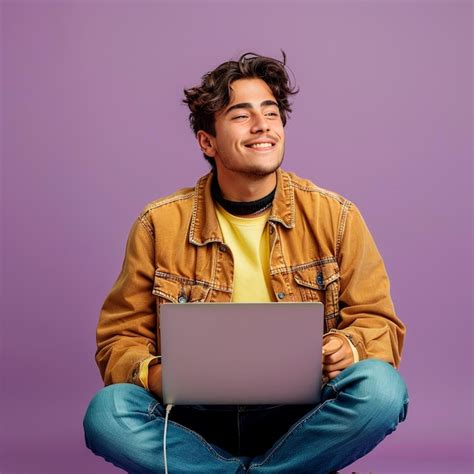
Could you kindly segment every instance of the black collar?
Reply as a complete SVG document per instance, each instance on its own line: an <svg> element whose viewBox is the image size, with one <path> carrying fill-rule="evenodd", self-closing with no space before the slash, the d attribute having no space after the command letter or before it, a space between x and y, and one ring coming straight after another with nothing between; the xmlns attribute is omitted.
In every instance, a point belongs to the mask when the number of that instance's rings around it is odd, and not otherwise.
<svg viewBox="0 0 474 474"><path fill-rule="evenodd" d="M217 180L217 176L215 173L212 179L211 190L213 199L217 202L228 212L233 215L247 215L254 214L270 207L276 191L276 187L272 192L262 198L255 201L239 202L227 200L223 197Z"/></svg>

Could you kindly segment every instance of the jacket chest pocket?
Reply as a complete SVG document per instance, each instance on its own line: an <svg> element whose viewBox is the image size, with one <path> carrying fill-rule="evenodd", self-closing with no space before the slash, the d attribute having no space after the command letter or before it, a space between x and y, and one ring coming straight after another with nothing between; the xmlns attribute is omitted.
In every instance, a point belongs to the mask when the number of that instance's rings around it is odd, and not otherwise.
<svg viewBox="0 0 474 474"><path fill-rule="evenodd" d="M336 260L323 263L308 264L311 266L302 266L296 267L293 273L296 294L300 297L301 301L310 302L322 302L324 306L324 312L327 329L331 329L337 325L337 320L339 313L339 301L340 279L339 269Z"/></svg>
<svg viewBox="0 0 474 474"><path fill-rule="evenodd" d="M210 289L210 285L203 281L194 280L164 272L156 271L154 278L153 293L158 299L158 304L169 303L193 303L206 301Z"/></svg>

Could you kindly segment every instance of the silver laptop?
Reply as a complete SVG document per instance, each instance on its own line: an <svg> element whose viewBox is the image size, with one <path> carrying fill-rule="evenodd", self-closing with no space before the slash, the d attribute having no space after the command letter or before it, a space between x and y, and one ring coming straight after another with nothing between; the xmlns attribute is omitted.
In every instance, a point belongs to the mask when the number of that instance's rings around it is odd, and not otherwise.
<svg viewBox="0 0 474 474"><path fill-rule="evenodd" d="M160 309L163 398L165 404L198 405L229 404L247 405L256 404L314 404L320 401L322 366L323 303L219 303L163 304Z"/></svg>

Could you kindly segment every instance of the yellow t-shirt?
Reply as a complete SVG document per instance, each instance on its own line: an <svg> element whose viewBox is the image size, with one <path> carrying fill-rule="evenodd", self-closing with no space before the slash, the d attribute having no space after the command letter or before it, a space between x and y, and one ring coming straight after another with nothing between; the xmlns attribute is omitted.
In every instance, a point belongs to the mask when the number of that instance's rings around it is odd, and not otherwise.
<svg viewBox="0 0 474 474"><path fill-rule="evenodd" d="M269 234L267 222L271 209L255 217L239 217L231 214L217 204L216 209L217 218L226 244L232 252L234 263L234 273L232 302L267 302L276 301L271 287L269 271L269 257L270 249Z"/></svg>

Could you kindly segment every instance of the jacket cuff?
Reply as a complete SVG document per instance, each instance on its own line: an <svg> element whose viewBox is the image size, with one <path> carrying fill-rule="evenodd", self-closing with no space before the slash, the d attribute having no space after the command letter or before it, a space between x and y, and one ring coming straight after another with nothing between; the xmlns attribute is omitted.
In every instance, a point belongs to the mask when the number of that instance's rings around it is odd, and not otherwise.
<svg viewBox="0 0 474 474"><path fill-rule="evenodd" d="M139 383L140 381L141 386L147 390L149 390L148 381L148 377L149 367L156 364L160 358L160 356L150 356L141 362L139 366L138 377Z"/></svg>
<svg viewBox="0 0 474 474"><path fill-rule="evenodd" d="M351 348L354 360L354 363L358 362L360 360L359 355L356 348L351 341L346 335L343 335L349 343L350 347Z"/></svg>

